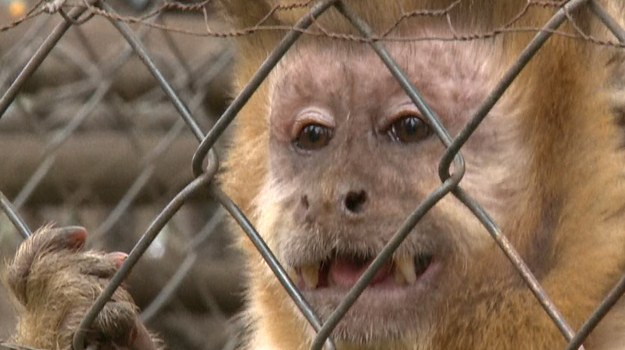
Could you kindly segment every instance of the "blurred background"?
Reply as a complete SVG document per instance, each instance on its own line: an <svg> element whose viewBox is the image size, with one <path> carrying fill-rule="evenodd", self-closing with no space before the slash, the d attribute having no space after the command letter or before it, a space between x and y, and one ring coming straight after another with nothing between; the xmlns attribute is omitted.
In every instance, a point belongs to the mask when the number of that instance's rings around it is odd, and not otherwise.
<svg viewBox="0 0 625 350"><path fill-rule="evenodd" d="M106 18L97 15L82 24L72 26L25 84L0 121L0 190L14 205L22 218L32 230L46 223L85 226L90 233L89 247L128 253L151 222L182 187L192 179L191 160L198 142L155 80L119 33ZM233 347L237 326L233 320L241 304L241 261L224 227L225 213L207 195L194 198L173 217L132 272L127 286L144 312L149 327L163 335L170 349L223 349ZM226 28L210 3L183 3L165 8L153 0L115 0L107 3L126 18L140 19L143 24L131 26L148 50L156 65L185 102L204 132L208 131L228 103L231 62L234 54L230 41L205 35L181 34ZM0 97L4 94L29 59L62 18L59 14L41 14L15 25L37 3L30 0L0 0ZM4 213L0 212L0 255L5 262L23 239ZM8 339L16 321L5 290L0 287L0 339ZM219 154L225 141L223 137L216 146Z"/></svg>

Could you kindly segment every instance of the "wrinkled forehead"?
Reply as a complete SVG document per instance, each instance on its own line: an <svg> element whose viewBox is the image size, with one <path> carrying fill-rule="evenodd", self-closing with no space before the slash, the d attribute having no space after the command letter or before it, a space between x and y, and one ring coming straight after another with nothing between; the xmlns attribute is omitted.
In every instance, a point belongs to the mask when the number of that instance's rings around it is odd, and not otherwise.
<svg viewBox="0 0 625 350"><path fill-rule="evenodd" d="M334 95L344 93L346 88L352 89L356 88L374 92L375 88L384 82L390 82L392 77L389 71L385 69L383 63L369 47L363 44L334 42L326 40L318 42L309 42L298 45L288 52L276 68L272 80L276 91L282 96L288 91L296 92L305 97L310 93L316 94L325 93Z"/></svg>
<svg viewBox="0 0 625 350"><path fill-rule="evenodd" d="M303 42L290 50L276 68L272 77L272 88L275 96L317 99L324 97L363 98L367 96L388 97L403 94L403 90L391 72L368 44L333 40ZM395 62L422 94L431 98L447 98L458 94L458 92L483 95L494 73L493 67L501 66L493 64L494 56L488 44L477 42L430 41L385 42L384 45Z"/></svg>

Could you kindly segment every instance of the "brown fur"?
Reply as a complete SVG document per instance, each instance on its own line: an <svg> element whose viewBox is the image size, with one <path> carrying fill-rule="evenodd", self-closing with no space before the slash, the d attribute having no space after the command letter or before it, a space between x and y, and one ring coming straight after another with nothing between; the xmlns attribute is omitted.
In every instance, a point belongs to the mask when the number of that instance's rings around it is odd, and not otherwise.
<svg viewBox="0 0 625 350"><path fill-rule="evenodd" d="M333 287L334 294L304 285L300 269L323 258L334 266L347 255L376 255L410 212L440 184L436 166L445 149L434 136L406 145L389 140L386 123L400 111L418 114L382 63L364 43L322 37L318 31L352 35L356 33L334 9L316 19L316 23L288 53L238 116L231 148L220 180L226 191L248 215L322 320L327 318L347 290ZM623 68L614 59L616 52L587 42L556 35L539 51L462 149L468 170L460 185L488 211L522 256L574 330L584 322L619 278L625 267L625 232L622 136L612 114L615 90L619 85L611 74ZM414 285L397 287L399 298L373 285L364 292L332 334L340 349L562 349L564 338L476 218L452 195L441 200L416 226L395 254L394 259L430 252L433 262ZM410 17L394 28L401 14L415 10L447 8L453 1L353 1L347 3L380 34L393 27L384 44L453 136L457 134L535 33L521 30L464 42L433 40L389 40L410 37L444 37L485 33L508 24L526 6L526 1L475 0L460 2L447 17ZM8 283L24 308L16 341L29 346L67 349L75 326L115 268L104 254L76 252L76 244L57 244L61 235L46 227L21 247L8 273ZM251 244L243 237L240 243L247 257L249 349L307 349L315 335ZM97 341L120 342L137 326L135 311L128 294L120 288L110 306L122 306L124 312L106 307L96 323ZM241 51L236 70L236 85L242 88L280 38L280 33L261 30L237 40ZM587 349L619 349L625 344L625 316L620 303L601 323L585 344ZM236 27L255 27L278 1L223 0L225 10ZM328 145L309 152L297 148L298 123L311 123L306 108L311 107L333 130ZM533 6L510 29L541 27L554 12L551 7ZM579 29L605 39L607 32L585 8L571 15ZM295 7L276 11L264 24L291 26L308 8ZM349 193L367 193L358 210L344 210ZM624 10L614 1L606 6L621 19ZM571 24L559 28L570 35L576 31Z"/></svg>
<svg viewBox="0 0 625 350"><path fill-rule="evenodd" d="M487 209L536 274L543 286L575 330L579 327L615 283L625 267L625 235L622 211L625 195L622 178L623 156L618 150L620 136L608 103L607 79L612 68L608 63L613 51L584 42L556 35L542 48L509 89L463 150L467 163L467 174L461 185ZM310 169L290 157L272 157L275 147L270 133L283 108L287 119L293 117L288 103L306 103L323 94L350 94L354 89L397 88L393 83L370 79L370 73L358 68L359 60L371 70L386 69L364 45L305 36L288 54L240 114L222 182L226 190L244 210L288 269L296 255L321 249L328 240L353 240L353 245L367 237L344 227L350 223L326 211L316 214L317 226L307 229L298 224L297 193L304 192L326 204L339 194L341 186L362 186L372 193L382 187L390 191L365 221L368 226L397 228L410 210L392 197L405 183L393 184L393 154L383 159L356 149L340 151L330 147L328 157L336 157L336 165L321 160L314 175L304 176L297 170ZM410 349L531 348L550 349L563 347L565 340L483 228L454 199L445 198L426 216L401 248L418 241L415 237L432 225L453 240L471 239L447 279L450 285L463 290L446 289L444 296L432 296L433 309L425 317L424 326L398 336L388 328L389 338L371 336L365 329L384 326L361 323L364 333L350 339L350 312L334 334L345 349L384 348ZM305 349L314 335L249 242L240 242L248 254L251 348ZM466 43L441 43L445 50L459 50L450 61L438 64L471 65L476 58L489 60L474 79L484 80L484 86L473 86L476 96L467 96L481 101L535 33L518 32ZM526 1L464 1L450 14L456 33L487 32L508 22L525 5ZM379 32L389 28L403 12L426 8L444 8L451 2L435 1L354 1L348 3ZM412 79L418 79L443 56L433 54L437 43L385 43L391 53ZM236 68L238 87L243 86L276 42L273 34L258 34L238 40L242 54ZM457 120L441 118L455 136L477 105L453 106L454 87L428 92L428 84L414 83L440 115L443 108L458 109ZM619 312L613 312L586 343L587 348L612 348L623 343L625 326ZM407 19L390 36L452 36L443 19ZM356 33L334 9L316 19L319 26L332 33ZM537 28L545 24L554 10L534 6L512 26ZM257 23L256 13L236 10L246 2L229 1L227 8L236 25L249 26ZM433 170L405 171L404 176L415 176L431 185L416 192L411 209L435 187ZM596 36L606 35L586 9L575 12L576 25ZM277 11L271 23L291 26L305 12L294 9ZM443 149L423 144L432 149L421 167L435 167ZM369 101L342 95L350 112ZM346 71L357 72L345 80L329 67L343 63ZM370 248L376 252L390 235L379 232L378 245ZM325 304L313 302L313 307L326 318ZM372 215L389 206L399 214ZM364 176L378 172L388 172L387 177ZM560 30L573 33L572 27L565 24ZM277 3L268 1L262 13ZM288 137L277 132L277 140ZM489 153L500 157L489 160Z"/></svg>
<svg viewBox="0 0 625 350"><path fill-rule="evenodd" d="M20 246L13 261L9 264L5 278L7 285L13 293L18 302L19 321L15 335L11 342L39 349L71 349L72 339L77 328L84 316L125 258L124 253L112 253L108 254L92 251L81 251L86 235L86 230L77 227L60 229L47 226L40 229ZM137 309L132 299L125 289L119 288L97 317L86 335L86 344L100 348L122 350L140 344L132 349L154 350L160 342L157 338L150 336L138 320Z"/></svg>

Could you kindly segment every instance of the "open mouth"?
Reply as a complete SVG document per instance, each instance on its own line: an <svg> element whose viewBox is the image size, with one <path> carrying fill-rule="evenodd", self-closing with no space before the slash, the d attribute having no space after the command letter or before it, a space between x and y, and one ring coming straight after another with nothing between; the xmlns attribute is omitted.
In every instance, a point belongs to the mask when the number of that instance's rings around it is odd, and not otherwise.
<svg viewBox="0 0 625 350"><path fill-rule="evenodd" d="M375 273L367 286L352 303L332 333L336 340L360 342L364 339L389 339L397 337L406 331L415 331L429 326L434 312L446 301L440 297L448 287L445 270L449 255L445 250L441 250L434 240L414 240L399 248ZM346 296L371 265L383 248L373 242L362 240L349 245L337 244L324 251L312 249L308 250L290 250L285 260L289 262L287 270L291 278L317 316L324 321L333 315L344 301Z"/></svg>
<svg viewBox="0 0 625 350"><path fill-rule="evenodd" d="M374 260L375 255L371 256L340 254L330 254L331 258L311 264L304 265L295 269L300 288L311 290L333 287L344 288L351 288L364 273ZM432 265L433 255L426 253L421 253L411 256L395 257L380 268L370 282L369 287L401 287L415 284L419 279Z"/></svg>

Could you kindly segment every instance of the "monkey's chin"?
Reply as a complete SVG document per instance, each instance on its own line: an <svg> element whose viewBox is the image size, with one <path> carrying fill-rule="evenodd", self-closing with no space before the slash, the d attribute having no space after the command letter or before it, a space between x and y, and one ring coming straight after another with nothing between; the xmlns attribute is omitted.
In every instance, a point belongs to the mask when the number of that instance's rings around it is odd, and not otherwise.
<svg viewBox="0 0 625 350"><path fill-rule="evenodd" d="M427 334L426 330L432 325L434 314L443 301L439 296L442 287L438 279L444 265L431 255L424 254L416 256L408 262L396 259L382 267L336 327L333 334L334 339L338 341L358 344L375 342L400 341L408 335L412 338L421 334ZM306 276L311 271L299 272L300 287L306 299L323 321L327 320L344 298L371 262L372 258L365 261L347 261L338 257L320 265L316 283L313 276Z"/></svg>

